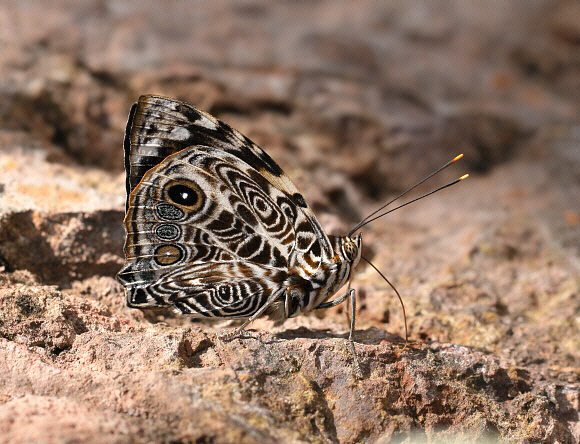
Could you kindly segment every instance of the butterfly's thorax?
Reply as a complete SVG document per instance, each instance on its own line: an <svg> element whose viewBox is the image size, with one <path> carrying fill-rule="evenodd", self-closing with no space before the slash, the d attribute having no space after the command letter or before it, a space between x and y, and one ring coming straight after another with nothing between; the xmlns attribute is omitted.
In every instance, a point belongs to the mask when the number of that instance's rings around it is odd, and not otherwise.
<svg viewBox="0 0 580 444"><path fill-rule="evenodd" d="M319 268L306 279L302 278L295 279L286 292L286 317L294 317L302 313L307 313L326 301L331 297L347 283L360 259L360 254L362 246L362 239L360 235L354 240L347 237L328 236L335 253L332 257L322 258ZM354 251L345 252L345 245L354 247ZM302 273L302 269L297 269L296 274Z"/></svg>

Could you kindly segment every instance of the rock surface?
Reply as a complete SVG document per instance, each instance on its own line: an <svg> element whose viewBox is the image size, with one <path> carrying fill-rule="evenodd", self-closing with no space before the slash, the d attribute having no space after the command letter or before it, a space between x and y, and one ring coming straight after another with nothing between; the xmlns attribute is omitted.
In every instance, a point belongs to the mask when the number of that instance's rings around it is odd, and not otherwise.
<svg viewBox="0 0 580 444"><path fill-rule="evenodd" d="M580 10L574 1L498 2L485 10L480 2L432 3L316 3L224 2L145 5L131 2L52 2L48 9L35 2L7 2L0 12L0 422L0 442L177 442L250 443L305 442L517 442L580 443ZM426 192L469 171L472 178L364 228L364 253L397 287L405 302L411 340L405 348L403 314L391 289L371 267L360 265L353 284L358 293L356 342L364 378L355 379L345 339L349 330L343 306L292 319L279 327L262 318L251 325L247 335L227 342L215 338L229 323L205 324L163 311L143 312L128 309L115 275L122 263L124 191L121 139L130 104L143 92L180 97L220 117L265 148L300 188L328 231L340 235L379 205L462 151L466 159L420 188Z"/></svg>

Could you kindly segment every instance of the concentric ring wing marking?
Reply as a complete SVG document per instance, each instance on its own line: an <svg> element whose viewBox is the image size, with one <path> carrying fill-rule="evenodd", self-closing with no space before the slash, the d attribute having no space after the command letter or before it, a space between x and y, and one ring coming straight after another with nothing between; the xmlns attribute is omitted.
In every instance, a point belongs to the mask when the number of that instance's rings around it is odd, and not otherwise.
<svg viewBox="0 0 580 444"><path fill-rule="evenodd" d="M301 194L293 183L271 157L249 139L234 129L210 115L186 103L172 99L153 95L146 95L140 97L132 113L133 117L128 125L127 134L126 154L131 160L128 164L139 165L146 161L148 166L151 162L160 162L157 157L149 157L150 154L167 156L187 147L197 147L201 146L212 147L234 156L246 166L243 170L256 172L275 188L284 193L294 204L304 216L305 222L298 221L296 226L297 234L300 239L296 246L298 255L311 252L309 262L311 266L321 262L317 258L332 258L334 254L330 241ZM143 175L142 168L136 166L133 182L138 182Z"/></svg>
<svg viewBox="0 0 580 444"><path fill-rule="evenodd" d="M287 269L289 256L295 244L294 221L298 212L284 194L277 190L270 194L265 191L234 164L229 163L226 154L215 151L223 156L219 158L202 151L188 149L172 155L168 160L148 171L142 179L143 186L135 190L130 196L126 222L128 237L125 256L139 260L155 256L155 247L164 241L171 241L174 246L185 246L187 257L182 257L172 263L190 263L224 259L243 260L258 264ZM192 255L190 249L204 245L221 253L221 258ZM180 196L171 196L174 189L189 193L191 199L195 199L195 205L184 205ZM175 211L177 220L171 220L174 216L158 209L171 204ZM166 262L149 264L153 268L170 263Z"/></svg>
<svg viewBox="0 0 580 444"><path fill-rule="evenodd" d="M270 157L246 137L211 116L184 103L156 96L142 96L132 109L125 138L125 158L127 173L126 262L118 277L125 286L130 306L172 305L183 312L201 316L244 317L255 310L243 304L264 304L270 294L283 293L286 278L290 268L307 279L317 271L323 259L332 257L333 251L328 238L295 186ZM221 305L209 297L217 291L248 298L228 306ZM202 273L194 279L190 277L192 272Z"/></svg>
<svg viewBox="0 0 580 444"><path fill-rule="evenodd" d="M127 286L127 298L129 306L139 308L162 306L173 306L183 313L198 317L243 318L251 317L274 293L283 293L287 275L284 271L242 262L216 262L212 263L187 264L167 272L161 273L157 270L153 273L157 279L145 286L137 280L134 286Z"/></svg>

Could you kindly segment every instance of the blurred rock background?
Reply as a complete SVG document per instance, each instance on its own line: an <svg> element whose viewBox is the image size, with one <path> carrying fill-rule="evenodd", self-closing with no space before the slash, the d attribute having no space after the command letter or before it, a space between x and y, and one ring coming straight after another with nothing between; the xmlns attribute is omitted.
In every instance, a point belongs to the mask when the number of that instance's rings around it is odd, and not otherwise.
<svg viewBox="0 0 580 444"><path fill-rule="evenodd" d="M577 1L425 2L245 2L8 1L0 9L0 355L0 442L414 442L444 440L579 443L580 439L580 5ZM341 235L372 210L461 152L466 158L416 191L416 195L469 172L471 179L365 227L365 254L397 287L405 301L412 343L403 351L403 315L393 292L370 267L360 266L353 284L359 294L357 341L365 379L355 380L344 340L348 327L343 307L293 319L276 328L264 319L252 324L249 338L220 343L214 334L228 324L207 325L165 312L143 313L125 308L123 292L113 277L122 264L124 189L122 137L130 105L143 93L164 94L190 102L224 120L263 147L297 184L329 232Z"/></svg>

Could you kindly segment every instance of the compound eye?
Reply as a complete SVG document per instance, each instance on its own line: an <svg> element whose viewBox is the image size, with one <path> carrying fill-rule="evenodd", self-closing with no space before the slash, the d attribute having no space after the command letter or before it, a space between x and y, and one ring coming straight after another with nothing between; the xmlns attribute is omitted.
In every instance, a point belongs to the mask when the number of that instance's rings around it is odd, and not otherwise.
<svg viewBox="0 0 580 444"><path fill-rule="evenodd" d="M348 242L344 244L344 248L343 248L345 256L351 262L355 260L357 256L358 250L358 249L354 242Z"/></svg>

